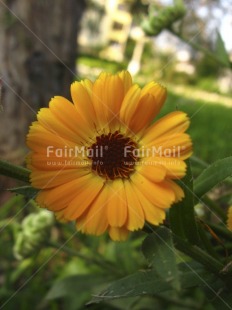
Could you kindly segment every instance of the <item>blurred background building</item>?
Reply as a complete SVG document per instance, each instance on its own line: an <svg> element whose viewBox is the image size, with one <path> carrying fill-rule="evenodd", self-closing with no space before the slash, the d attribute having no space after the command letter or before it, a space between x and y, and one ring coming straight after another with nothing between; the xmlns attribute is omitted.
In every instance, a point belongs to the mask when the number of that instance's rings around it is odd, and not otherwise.
<svg viewBox="0 0 232 310"><path fill-rule="evenodd" d="M146 67L147 58L150 57L151 70L157 71L153 78L165 78L164 75L171 77L174 72L182 82L193 83L199 73L206 78L202 83L203 88L208 85L207 78L211 75L220 71L216 64L212 61L205 58L201 54L166 30L162 31L157 37L148 37L144 32L141 26L142 21L146 19L148 8L151 3L156 3L157 6L169 5L173 4L173 1L158 1L114 0L100 0L102 1L90 0L82 20L82 29L78 39L78 43L83 54L87 54L107 60L121 63L134 75L139 73L142 67ZM231 10L228 2L227 6L224 1L202 1L198 0L195 4L187 5L187 13L183 20L176 24L183 23L184 32L187 37L190 36L190 41L198 41L207 48L213 48L215 38L216 28L220 30L222 36L226 41L227 52L232 55L232 46L228 42L229 34L232 29L232 20L229 14ZM221 92L227 92L231 91L231 75L229 70L224 70L222 74L217 79L217 86ZM88 66L79 61L79 73L84 75L89 73ZM101 67L91 68L91 72L97 75L101 72ZM160 62L163 58L163 64L157 69L153 64ZM167 60L168 62L168 74L165 70Z"/></svg>

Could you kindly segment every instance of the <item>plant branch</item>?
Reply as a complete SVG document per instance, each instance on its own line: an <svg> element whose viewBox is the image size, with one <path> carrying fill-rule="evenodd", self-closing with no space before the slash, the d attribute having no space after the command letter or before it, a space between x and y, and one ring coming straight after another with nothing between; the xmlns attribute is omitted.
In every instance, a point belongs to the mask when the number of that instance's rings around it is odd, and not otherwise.
<svg viewBox="0 0 232 310"><path fill-rule="evenodd" d="M217 225L207 222L207 224L214 232L218 234L222 237L227 239L231 241L232 239L232 232L228 229L227 229L225 225L225 229L223 226L219 225Z"/></svg>
<svg viewBox="0 0 232 310"><path fill-rule="evenodd" d="M6 161L4 161L0 160L0 174L22 181L30 183L29 182L30 170L27 169L20 166L14 165Z"/></svg>

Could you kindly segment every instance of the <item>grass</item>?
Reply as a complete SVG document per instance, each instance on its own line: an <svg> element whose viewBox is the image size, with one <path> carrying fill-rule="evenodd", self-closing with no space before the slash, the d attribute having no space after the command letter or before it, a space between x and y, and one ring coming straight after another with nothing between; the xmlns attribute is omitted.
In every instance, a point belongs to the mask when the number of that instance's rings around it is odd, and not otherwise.
<svg viewBox="0 0 232 310"><path fill-rule="evenodd" d="M91 68L99 68L103 71L112 72L110 73L115 73L118 71L123 70L126 66L126 64L108 60L98 58L91 56L87 55L89 56L80 55L82 56L79 56L77 61L77 65L83 65L87 66Z"/></svg>

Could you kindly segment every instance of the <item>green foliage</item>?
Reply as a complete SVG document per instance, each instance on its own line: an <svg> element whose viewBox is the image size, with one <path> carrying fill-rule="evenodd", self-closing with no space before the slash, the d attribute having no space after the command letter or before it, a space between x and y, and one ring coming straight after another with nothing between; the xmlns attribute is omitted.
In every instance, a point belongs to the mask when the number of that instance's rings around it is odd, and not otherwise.
<svg viewBox="0 0 232 310"><path fill-rule="evenodd" d="M213 77L211 78L218 76L221 71L221 68L215 60L209 57L207 56L209 55L203 55L203 57L201 57L199 61L196 62L196 69L198 78Z"/></svg>
<svg viewBox="0 0 232 310"><path fill-rule="evenodd" d="M170 223L173 233L187 240L192 244L199 244L199 237L195 220L194 207L193 184L193 179L191 170L190 161L187 161L188 164L186 176L180 181L179 180L179 185L183 188L185 195L182 201L177 203L171 208L169 213Z"/></svg>
<svg viewBox="0 0 232 310"><path fill-rule="evenodd" d="M15 166L10 165L7 161L2 161L1 159L0 164L0 170L1 174L7 176L12 177L18 180L24 181L25 182L29 182L29 178L30 172L29 170L20 166Z"/></svg>
<svg viewBox="0 0 232 310"><path fill-rule="evenodd" d="M205 301L196 302L193 300L183 299L183 291L189 289L193 290L194 287L200 286L205 287L216 280L216 277L207 272L198 264L191 262L176 264L176 252L173 243L171 233L167 228L163 227L158 229L144 240L142 250L151 265L150 270L139 271L122 279L116 281L105 289L99 295L95 296L89 304L95 303L100 301L123 298L148 295L153 295L154 297L163 299L167 302L188 308L200 309Z"/></svg>
<svg viewBox="0 0 232 310"><path fill-rule="evenodd" d="M180 291L180 278L176 263L175 251L172 238L170 231L163 227L159 227L156 231L145 239L142 245L142 251L144 255L148 261L151 265L156 274L156 277L165 282L169 284L174 290Z"/></svg>
<svg viewBox="0 0 232 310"><path fill-rule="evenodd" d="M31 186L20 186L22 187L18 187L9 189L9 191L10 191L14 193L24 195L26 198L30 199L34 199L38 192L38 189L36 189Z"/></svg>
<svg viewBox="0 0 232 310"><path fill-rule="evenodd" d="M195 180L194 185L194 191L197 197L201 197L206 194L209 190L213 189L217 184L222 182L225 179L231 176L232 176L232 157L228 157L217 161L203 171L199 177Z"/></svg>
<svg viewBox="0 0 232 310"><path fill-rule="evenodd" d="M26 257L30 257L36 253L37 254L40 249L47 243L47 240L49 240L52 226L53 226L54 218L52 213L46 210L41 210L37 213L32 213L23 219L21 226L21 230L17 230L15 244L13 249L15 257L20 260Z"/></svg>
<svg viewBox="0 0 232 310"><path fill-rule="evenodd" d="M198 76L197 77L194 82L193 85L198 88L209 92L220 93L220 91L218 87L217 80L216 80L214 75L211 75L210 71L208 71L206 68L206 72L210 72L209 73L207 77L201 77L200 75ZM203 66L204 68L204 65Z"/></svg>
<svg viewBox="0 0 232 310"><path fill-rule="evenodd" d="M3 24L6 29L9 29L16 24L17 24L18 21L16 17L12 14L11 13L11 12L7 10L4 12L3 19Z"/></svg>
<svg viewBox="0 0 232 310"><path fill-rule="evenodd" d="M70 310L80 309L91 297L91 291L92 291L107 281L106 276L95 274L85 274L81 275L75 275L68 277L62 279L55 282L52 287L47 294L43 302L44 305L49 305L49 301L50 302L57 299L64 299L66 307Z"/></svg>
<svg viewBox="0 0 232 310"><path fill-rule="evenodd" d="M226 50L224 42L219 32L220 31L217 31L216 46L215 50L217 58L221 61L220 62L224 64L225 66L230 67L230 61L228 53Z"/></svg>
<svg viewBox="0 0 232 310"><path fill-rule="evenodd" d="M183 18L186 13L185 7L184 7L183 3L180 2L174 6L170 6L159 8L159 7L155 5L151 5L149 9L149 14L147 19L142 23L142 27L146 34L151 36L155 36L159 34L162 30L171 28L173 24L174 23L179 20Z"/></svg>
<svg viewBox="0 0 232 310"><path fill-rule="evenodd" d="M78 58L78 64L79 64L85 65L91 68L97 68L101 71L112 72L110 73L115 73L125 68L125 65L121 63L100 59L97 57L83 55Z"/></svg>

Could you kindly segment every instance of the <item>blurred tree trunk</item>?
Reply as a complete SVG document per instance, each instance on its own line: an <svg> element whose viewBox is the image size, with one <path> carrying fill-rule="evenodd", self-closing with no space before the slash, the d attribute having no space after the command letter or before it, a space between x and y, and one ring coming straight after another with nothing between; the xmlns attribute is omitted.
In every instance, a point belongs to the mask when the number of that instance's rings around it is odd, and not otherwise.
<svg viewBox="0 0 232 310"><path fill-rule="evenodd" d="M77 48L77 35L79 30L81 17L85 7L85 0L6 0L0 3L0 77L2 81L2 93L0 107L0 150L1 158L7 159L13 162L20 162L22 156L25 152L25 136L28 131L28 126L35 117L36 113L40 107L47 106L49 99L55 95L61 95L69 97L70 84L75 77L75 68Z"/></svg>

